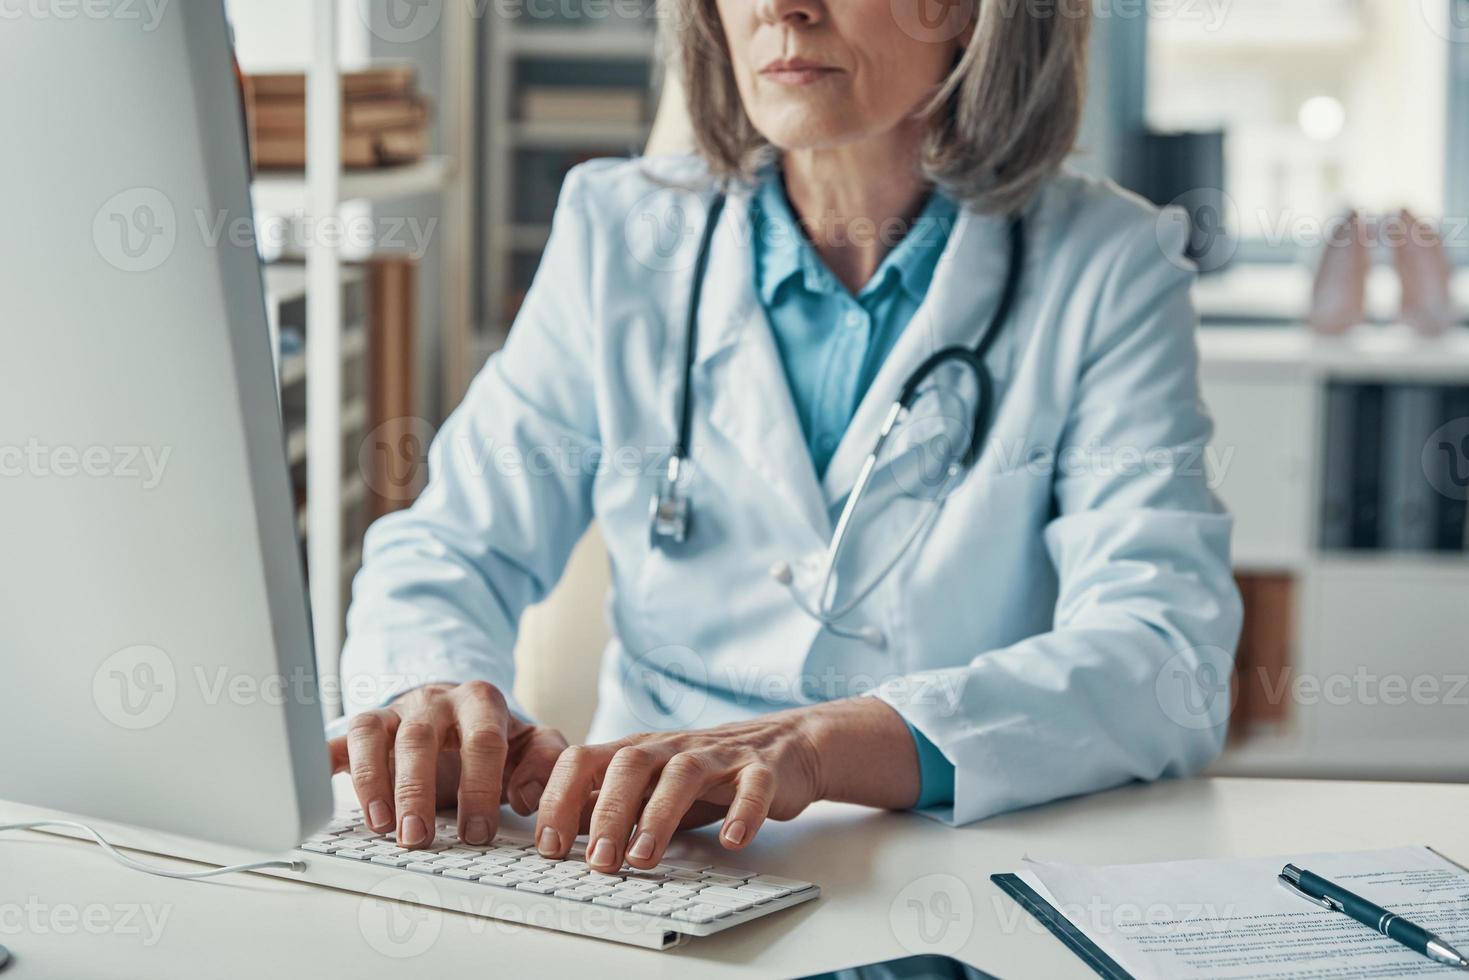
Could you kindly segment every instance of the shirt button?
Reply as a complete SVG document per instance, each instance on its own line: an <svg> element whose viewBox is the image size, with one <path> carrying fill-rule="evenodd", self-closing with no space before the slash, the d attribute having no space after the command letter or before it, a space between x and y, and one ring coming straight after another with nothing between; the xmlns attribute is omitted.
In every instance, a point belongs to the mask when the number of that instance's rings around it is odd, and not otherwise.
<svg viewBox="0 0 1469 980"><path fill-rule="evenodd" d="M847 313L845 318L847 326L852 327L857 327L861 325L863 320L862 314L856 311L852 311Z"/></svg>

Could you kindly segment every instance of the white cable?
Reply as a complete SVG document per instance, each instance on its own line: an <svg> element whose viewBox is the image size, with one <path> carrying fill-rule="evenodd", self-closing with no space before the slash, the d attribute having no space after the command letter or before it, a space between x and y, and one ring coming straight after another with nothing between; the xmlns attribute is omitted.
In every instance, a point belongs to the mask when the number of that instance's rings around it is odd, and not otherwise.
<svg viewBox="0 0 1469 980"><path fill-rule="evenodd" d="M125 866L144 873L175 879L194 880L239 872L269 868L279 868L298 872L305 870L305 862L276 860L233 865L197 872L176 872L138 862L117 850L93 828L81 823L64 820L41 820L16 824L0 825L0 831L36 829L46 827L67 827L85 832L114 859Z"/></svg>

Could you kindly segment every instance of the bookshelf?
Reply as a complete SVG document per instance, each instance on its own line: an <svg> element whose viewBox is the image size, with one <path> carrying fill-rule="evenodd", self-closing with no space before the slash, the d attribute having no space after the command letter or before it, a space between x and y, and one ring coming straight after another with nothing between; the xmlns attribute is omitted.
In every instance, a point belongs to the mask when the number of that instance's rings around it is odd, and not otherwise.
<svg viewBox="0 0 1469 980"><path fill-rule="evenodd" d="M443 293L439 322L424 324L438 353L432 378L441 391L440 404L424 408L434 416L460 399L470 377L474 228L472 175L475 171L476 41L473 5L445 4L437 35L443 75L438 110L440 153L405 166L343 172L341 136L341 73L375 57L402 58L396 49L335 0L310 0L304 7L233 5L232 18L266 55L284 58L283 65L307 69L305 173L264 172L255 179L251 192L258 225L284 220L315 223L340 219L349 211L411 204L418 198L433 197L439 217L436 234L443 282L424 286ZM279 294L305 296L306 349L280 359L282 399L304 399L304 425L292 425L285 447L293 469L305 468L306 505L298 515L298 529L305 538L318 675L337 675L352 574L360 563L366 489L351 445L361 440L369 414L354 372L361 372L368 344L367 334L344 301L343 288L361 274L346 263L358 258L337 235L307 236L304 273L267 272ZM341 709L328 703L323 709L329 718Z"/></svg>
<svg viewBox="0 0 1469 980"><path fill-rule="evenodd" d="M1286 672L1274 677L1276 696L1286 699L1284 718L1250 727L1234 738L1214 771L1232 775L1458 780L1469 778L1464 719L1469 713L1469 541L1457 551L1341 549L1323 542L1323 503L1331 482L1327 461L1328 394L1334 384L1469 386L1469 329L1438 339L1422 339L1401 325L1363 327L1339 338L1317 337L1303 328L1216 323L1201 330L1201 377L1205 401L1216 421L1214 472L1219 494L1235 518L1234 559L1241 576L1272 576L1290 583Z"/></svg>
<svg viewBox="0 0 1469 980"><path fill-rule="evenodd" d="M552 173L558 186L561 173L577 160L594 156L624 156L641 152L652 125L652 82L657 41L653 23L583 19L560 23L538 23L508 17L486 19L486 106L483 183L486 261L481 334L476 339L475 363L501 346L513 319L519 293L525 288L548 238L555 187L539 175ZM640 119L633 121L587 119L527 120L521 117L521 96L536 84L567 85L594 91L639 89L645 100Z"/></svg>

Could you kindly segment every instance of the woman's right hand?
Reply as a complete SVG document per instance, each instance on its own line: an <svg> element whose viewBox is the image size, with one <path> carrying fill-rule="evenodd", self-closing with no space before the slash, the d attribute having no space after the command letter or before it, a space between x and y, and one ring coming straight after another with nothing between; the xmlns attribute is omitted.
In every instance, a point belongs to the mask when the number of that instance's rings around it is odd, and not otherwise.
<svg viewBox="0 0 1469 980"><path fill-rule="evenodd" d="M352 717L347 734L329 741L333 772L349 772L367 825L377 833L395 831L400 847L425 847L433 843L436 810L457 803L459 839L472 844L487 844L498 831L501 803L508 803L521 816L534 812L557 759L568 744L557 730L522 723L511 714L500 691L488 682L475 681L457 685L432 685L410 691L386 707Z"/></svg>

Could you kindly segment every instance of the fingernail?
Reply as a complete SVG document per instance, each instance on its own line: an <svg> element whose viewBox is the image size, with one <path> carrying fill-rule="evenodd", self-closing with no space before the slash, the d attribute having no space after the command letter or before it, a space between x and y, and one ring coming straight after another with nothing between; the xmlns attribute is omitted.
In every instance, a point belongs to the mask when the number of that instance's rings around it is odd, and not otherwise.
<svg viewBox="0 0 1469 980"><path fill-rule="evenodd" d="M400 837L400 844L415 845L426 842L427 832L423 819L416 815L408 815L403 821Z"/></svg>
<svg viewBox="0 0 1469 980"><path fill-rule="evenodd" d="M385 801L377 800L370 803L368 809L368 823L374 831L383 832L392 826L392 813Z"/></svg>
<svg viewBox="0 0 1469 980"><path fill-rule="evenodd" d="M607 866L613 864L615 860L614 846L609 838L601 838L595 844L590 854L589 864Z"/></svg>
<svg viewBox="0 0 1469 980"><path fill-rule="evenodd" d="M538 837L538 849L544 856L552 856L560 851L560 841L559 834L554 828L546 827Z"/></svg>
<svg viewBox="0 0 1469 980"><path fill-rule="evenodd" d="M472 844L483 844L488 842L491 836L488 821L483 817L477 816L468 819L465 829L465 841Z"/></svg>
<svg viewBox="0 0 1469 980"><path fill-rule="evenodd" d="M535 781L528 784L522 792L522 797L528 809L533 810L537 808L545 786L540 781Z"/></svg>
<svg viewBox="0 0 1469 980"><path fill-rule="evenodd" d="M655 845L655 840L649 832L641 832L629 851L629 857L638 860L646 860L652 857Z"/></svg>
<svg viewBox="0 0 1469 980"><path fill-rule="evenodd" d="M737 845L743 842L747 832L747 828L745 822L741 820L735 820L727 824L724 830L724 837L730 842Z"/></svg>

